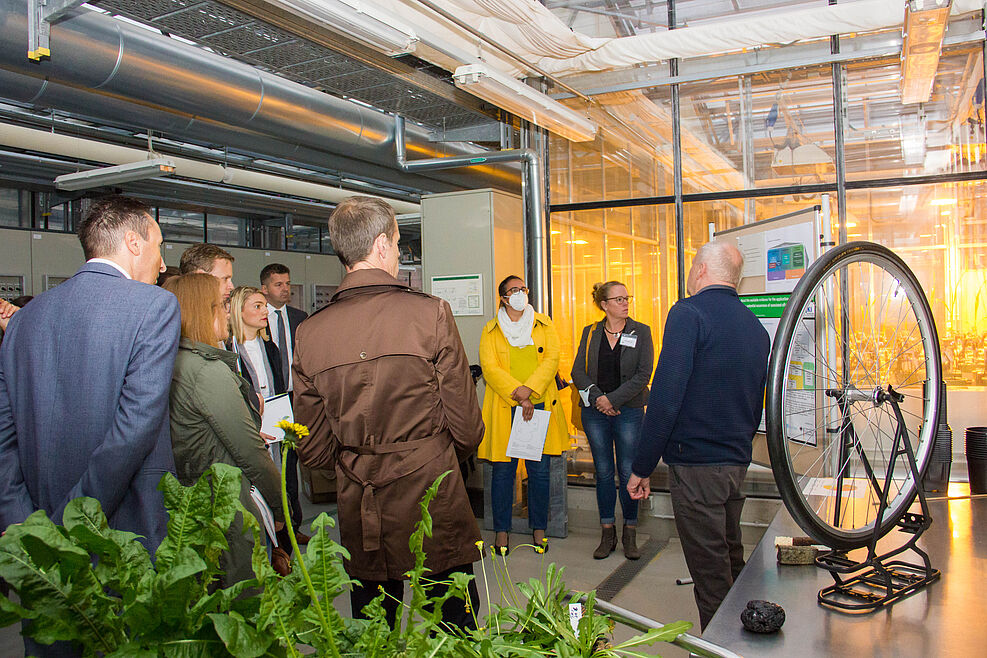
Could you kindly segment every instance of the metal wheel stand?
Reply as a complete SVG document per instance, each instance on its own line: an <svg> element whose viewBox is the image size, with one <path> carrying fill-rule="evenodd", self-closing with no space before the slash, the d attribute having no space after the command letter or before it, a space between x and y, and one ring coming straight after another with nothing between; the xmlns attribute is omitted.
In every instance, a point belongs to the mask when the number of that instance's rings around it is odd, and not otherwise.
<svg viewBox="0 0 987 658"><path fill-rule="evenodd" d="M849 418L849 403L864 394L878 405L886 402L891 405L898 423L883 488L879 485L851 424L844 426L846 449L856 450L861 457L868 479L881 495L873 534L868 545L866 559L858 562L849 558L845 551L831 551L817 556L816 566L830 571L836 583L820 590L818 594L818 604L847 612L868 613L890 605L939 579L942 572L932 567L928 554L917 546L917 540L931 524L932 520L906 425L899 406L905 397L889 385L886 390L877 389L871 394L853 389L849 391L827 390L826 395L836 398L845 418ZM900 455L906 455L920 503L921 513L904 512L895 524L899 530L912 536L904 545L879 555L876 550L888 502L888 498L896 461ZM920 564L890 559L910 550L921 558ZM840 472L837 489L841 491L844 474Z"/></svg>

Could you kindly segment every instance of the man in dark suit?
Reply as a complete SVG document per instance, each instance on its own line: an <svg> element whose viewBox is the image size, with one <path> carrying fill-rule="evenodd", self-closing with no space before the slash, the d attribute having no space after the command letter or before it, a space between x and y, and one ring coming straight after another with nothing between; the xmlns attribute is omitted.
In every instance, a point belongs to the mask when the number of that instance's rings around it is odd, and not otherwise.
<svg viewBox="0 0 987 658"><path fill-rule="evenodd" d="M153 284L164 267L161 256L162 233L144 203L121 197L110 197L93 203L78 231L87 262L71 279L40 295L11 318L0 356L0 529L21 522L37 510L43 510L58 524L66 505L71 499L85 495L99 500L112 528L138 533L152 552L166 534L167 515L157 486L164 473L175 471L170 439L168 406L171 377L179 339L180 319L177 298ZM27 655L65 655L64 647L43 647L26 638Z"/></svg>
<svg viewBox="0 0 987 658"><path fill-rule="evenodd" d="M284 388L289 392L289 396L293 396L293 382L291 376L291 365L293 358L296 332L299 324L309 316L302 310L288 305L292 298L290 272L288 267L280 263L270 263L262 269L260 275L261 290L268 302L268 329L273 343L277 346L280 356L281 371L284 376ZM287 468L287 487L292 519L296 530L301 521L302 513L299 499L297 469L297 454L292 450L288 455ZM308 537L296 532L303 542L307 542Z"/></svg>

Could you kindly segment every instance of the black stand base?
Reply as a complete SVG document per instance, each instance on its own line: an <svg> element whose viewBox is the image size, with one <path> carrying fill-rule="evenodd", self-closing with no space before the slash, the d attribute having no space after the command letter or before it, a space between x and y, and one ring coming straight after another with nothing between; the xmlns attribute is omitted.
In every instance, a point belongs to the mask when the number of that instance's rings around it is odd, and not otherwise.
<svg viewBox="0 0 987 658"><path fill-rule="evenodd" d="M878 390L875 397L876 404L890 403L898 424L883 487L871 476L880 499L872 536L867 547L867 558L860 562L850 559L845 552L831 551L816 557L816 565L831 572L835 583L818 591L818 604L838 610L853 613L869 613L893 603L940 579L941 571L932 568L928 554L917 546L917 540L932 522L921 478L905 423L899 405L905 398L888 386L887 391ZM903 512L894 524L900 532L911 535L911 539L900 546L880 555L876 551L888 502L888 495L897 457L906 456L913 484L917 489L921 513ZM907 551L911 551L921 558L921 565L891 559ZM846 414L846 398L837 391L832 397L836 397ZM853 444L859 448L856 436L852 435Z"/></svg>
<svg viewBox="0 0 987 658"><path fill-rule="evenodd" d="M877 556L862 562L851 561L844 553L832 552L821 555L816 560L817 565L832 572L835 583L818 591L818 601L820 605L850 613L869 613L883 607L892 605L899 600L938 580L941 575L940 571L931 567L927 554L916 547L910 547L924 559L921 565L898 560L883 563L884 556ZM896 549L893 554L899 553L902 549Z"/></svg>

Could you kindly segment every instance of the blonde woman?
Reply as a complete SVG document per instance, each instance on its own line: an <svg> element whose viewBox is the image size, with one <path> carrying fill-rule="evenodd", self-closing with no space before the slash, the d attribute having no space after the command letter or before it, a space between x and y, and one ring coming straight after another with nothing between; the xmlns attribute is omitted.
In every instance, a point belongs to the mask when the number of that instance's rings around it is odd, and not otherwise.
<svg viewBox="0 0 987 658"><path fill-rule="evenodd" d="M596 494L602 532L601 542L593 554L594 559L605 559L616 547L615 508L618 491L623 519L622 541L625 558L640 559L640 552L636 544L636 529L638 518L638 501L632 500L626 488L635 454L649 392L648 386L652 373L654 353L650 327L629 317L630 296L625 285L618 281L594 284L592 295L595 305L605 314L603 319L584 327L571 373L573 382L590 403L581 410L582 423L591 449L596 477ZM615 469L619 480L619 489L615 491Z"/></svg>
<svg viewBox="0 0 987 658"><path fill-rule="evenodd" d="M528 478L528 514L534 544L547 547L545 539L548 517L549 489L549 456L562 454L568 444L568 432L559 401L555 377L557 373L560 356L559 339L551 318L535 311L528 302L527 289L521 277L509 276L497 287L500 303L497 315L483 329L479 345L480 363L487 386L482 409L485 432L477 457L491 462L493 470L491 493L495 537L494 548L497 553L508 547L517 459L505 456L513 420L518 415L529 421L535 409L551 410L552 414L541 461L524 460Z"/></svg>
<svg viewBox="0 0 987 658"><path fill-rule="evenodd" d="M240 374L250 382L254 392L265 398L285 392L286 386L281 366L280 352L267 333L268 315L266 298L258 288L247 286L241 286L234 289L230 296L230 321L231 335L227 344L229 349L237 353Z"/></svg>

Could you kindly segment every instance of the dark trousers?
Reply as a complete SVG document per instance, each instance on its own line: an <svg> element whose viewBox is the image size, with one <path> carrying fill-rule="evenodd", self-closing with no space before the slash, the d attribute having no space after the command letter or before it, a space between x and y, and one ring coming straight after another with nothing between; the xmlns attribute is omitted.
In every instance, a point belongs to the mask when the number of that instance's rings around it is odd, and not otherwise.
<svg viewBox="0 0 987 658"><path fill-rule="evenodd" d="M350 595L352 618L363 619L367 618L362 609L380 594L381 587L386 594L383 604L388 622L392 628L396 625L398 607L403 599L405 580L392 580L380 581L362 580L361 584L353 586ZM469 584L467 591L469 599L469 609L464 600L452 596L442 607L442 619L447 625L470 629L477 629L474 618L479 602L478 590L474 579ZM474 574L472 563L434 574L426 573L424 577L434 581L446 580L454 573ZM444 583L425 588L428 597L442 596L448 588Z"/></svg>
<svg viewBox="0 0 987 658"><path fill-rule="evenodd" d="M302 523L302 511L299 498L298 463L297 453L293 450L289 450L286 462L286 489L288 497L293 528L297 530Z"/></svg>
<svg viewBox="0 0 987 658"><path fill-rule="evenodd" d="M302 511L299 498L298 459L297 454L295 450L290 450L287 457L286 466L286 489L288 497L293 528L297 531L302 523ZM289 400L293 405L293 391L288 391Z"/></svg>
<svg viewBox="0 0 987 658"><path fill-rule="evenodd" d="M741 535L740 519L745 499L740 492L748 466L731 465L717 466L699 466L669 465L670 492L676 526L690 574L694 582L694 594L699 612L702 630L706 627L744 566L744 554Z"/></svg>

